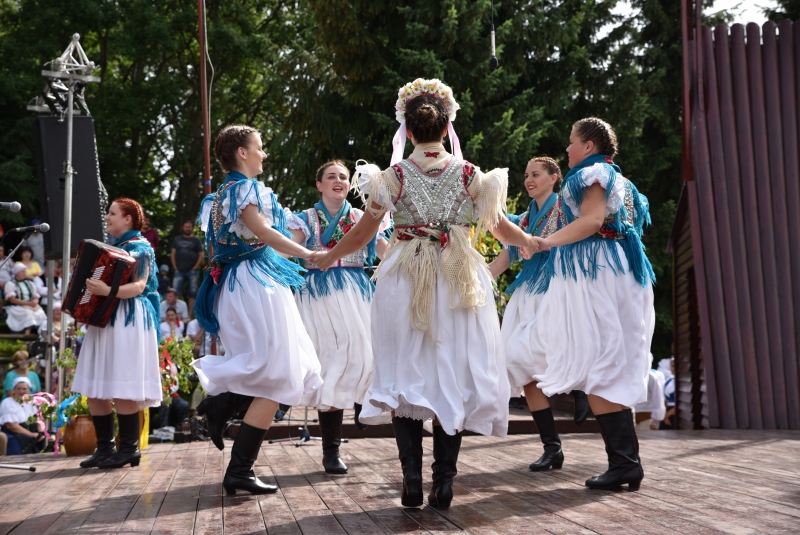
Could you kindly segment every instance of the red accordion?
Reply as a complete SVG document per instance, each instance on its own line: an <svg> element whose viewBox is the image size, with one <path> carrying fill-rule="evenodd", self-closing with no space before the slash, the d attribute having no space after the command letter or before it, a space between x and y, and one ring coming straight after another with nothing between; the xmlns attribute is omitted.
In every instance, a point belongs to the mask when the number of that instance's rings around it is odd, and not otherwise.
<svg viewBox="0 0 800 535"><path fill-rule="evenodd" d="M77 254L74 271L70 280L65 300L62 306L62 310L73 316L76 321L99 327L105 327L109 322L118 300L116 296L120 285L127 283L131 278L136 260L124 250L95 240L87 239L81 242ZM111 287L110 295L106 296L93 295L87 290L86 281L90 279L98 279Z"/></svg>

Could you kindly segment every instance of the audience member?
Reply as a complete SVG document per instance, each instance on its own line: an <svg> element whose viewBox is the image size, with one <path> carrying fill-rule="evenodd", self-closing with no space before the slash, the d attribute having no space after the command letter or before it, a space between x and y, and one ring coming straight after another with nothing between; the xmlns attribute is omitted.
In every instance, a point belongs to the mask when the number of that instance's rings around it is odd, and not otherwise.
<svg viewBox="0 0 800 535"><path fill-rule="evenodd" d="M178 292L173 288L168 288L165 296L165 300L161 302L161 308L160 312L162 321L166 321L167 308L175 308L179 318L184 322L189 322L189 310L187 306L187 303L182 300L178 299Z"/></svg>
<svg viewBox="0 0 800 535"><path fill-rule="evenodd" d="M184 283L188 283L187 298L189 310L193 308L194 301L198 290L199 270L204 258L203 246L199 239L193 235L193 225L192 221L185 221L182 228L182 234L176 237L173 241L171 256L172 265L174 270L173 287L177 290L178 294L182 294L184 287Z"/></svg>
<svg viewBox="0 0 800 535"><path fill-rule="evenodd" d="M143 220L143 229L141 232L142 236L148 240L157 256L158 252L159 236L158 231L154 228L150 226L150 220L149 216L145 216Z"/></svg>
<svg viewBox="0 0 800 535"><path fill-rule="evenodd" d="M159 408L159 423L160 427L167 427L170 423L170 414L174 414L175 425L176 429L182 422L188 418L190 409L189 405L179 394L179 383L177 378L178 370L174 363L166 359L161 355L161 363L162 373L167 372L172 380L170 388L170 403L168 404L163 401Z"/></svg>
<svg viewBox="0 0 800 535"><path fill-rule="evenodd" d="M0 430L9 437L7 454L10 455L41 452L46 444L43 429L38 423L28 424L28 419L37 413L36 407L30 403L22 403L23 397L31 392L31 381L26 377L17 377L13 383L12 395L3 400L0 404Z"/></svg>
<svg viewBox="0 0 800 535"><path fill-rule="evenodd" d="M5 284L4 294L6 299L6 305L5 309L7 314L6 322L8 327L12 332L28 334L39 326L46 317L45 313L39 305L39 295L33 282L27 278L25 265L21 263L16 263L13 268L14 279Z"/></svg>
<svg viewBox="0 0 800 535"><path fill-rule="evenodd" d="M18 249L17 256L18 261L16 262L23 264L26 269L26 274L27 278L32 279L42 274L43 270L41 265L33 259L33 252L30 246L24 245Z"/></svg>
<svg viewBox="0 0 800 535"><path fill-rule="evenodd" d="M46 272L40 276L34 278L33 280L40 297L40 305L44 309L46 309L48 302L48 297L47 276ZM55 263L54 276L54 300L60 302L62 299L62 260L57 260Z"/></svg>
<svg viewBox="0 0 800 535"><path fill-rule="evenodd" d="M186 330L186 336L192 339L195 345L193 351L195 358L199 358L210 354L225 355L225 351L221 341L218 337L216 341L217 346L216 351L212 353L212 335L204 330L197 319L193 319L188 324Z"/></svg>
<svg viewBox="0 0 800 535"><path fill-rule="evenodd" d="M648 377L647 394L647 401L635 405L635 413L637 428L642 429L659 429L659 423L664 418L666 411L664 399L664 387L665 379L663 373L655 369L650 369Z"/></svg>
<svg viewBox="0 0 800 535"><path fill-rule="evenodd" d="M13 368L7 372L6 376L3 383L3 391L2 399L11 396L16 379L20 377L25 377L29 379L31 392L36 393L42 391L40 378L36 372L30 368L29 353L23 350L19 350L14 353L12 357L12 364Z"/></svg>
<svg viewBox="0 0 800 535"><path fill-rule="evenodd" d="M160 324L161 339L163 340L171 337L174 340L181 340L184 336L183 332L185 325L181 321L175 308L173 307L168 307L166 311L166 319Z"/></svg>
<svg viewBox="0 0 800 535"><path fill-rule="evenodd" d="M158 276L158 292L160 296L162 301L163 301L170 286L170 280L168 274L169 268L166 264L162 264L160 268Z"/></svg>
<svg viewBox="0 0 800 535"><path fill-rule="evenodd" d="M36 230L26 241L27 245L31 248L33 260L41 265L44 265L45 261L44 241L43 234ZM40 225L41 221L37 219L31 220L31 225Z"/></svg>
<svg viewBox="0 0 800 535"><path fill-rule="evenodd" d="M675 365L674 358L667 359L670 365L669 371L671 375L666 379L664 387L664 397L666 405L666 413L659 425L659 429L676 429L675 389Z"/></svg>

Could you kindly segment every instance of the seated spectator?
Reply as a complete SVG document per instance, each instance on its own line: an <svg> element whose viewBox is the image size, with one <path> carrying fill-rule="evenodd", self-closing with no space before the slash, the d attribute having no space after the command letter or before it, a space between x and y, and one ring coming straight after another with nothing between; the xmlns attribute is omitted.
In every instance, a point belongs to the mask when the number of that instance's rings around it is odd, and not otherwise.
<svg viewBox="0 0 800 535"><path fill-rule="evenodd" d="M29 352L22 350L15 352L12 357L12 364L13 368L7 372L6 376L3 383L3 387L2 400L11 396L16 379L20 377L26 377L29 381L31 389L31 393L37 393L42 391L40 379L38 375L34 370L30 368Z"/></svg>
<svg viewBox="0 0 800 535"><path fill-rule="evenodd" d="M183 334L185 325L181 321L174 307L169 307L166 312L166 317L164 322L160 324L161 339L171 338L174 340L181 340L184 336Z"/></svg>
<svg viewBox="0 0 800 535"><path fill-rule="evenodd" d="M14 380L12 396L5 399L0 404L0 430L9 436L8 455L31 453L37 453L43 450L46 444L43 430L38 423L28 424L28 419L37 413L36 407L30 403L22 403L23 397L31 392L30 380L26 377L19 377ZM13 438L17 442L12 449Z"/></svg>
<svg viewBox="0 0 800 535"><path fill-rule="evenodd" d="M4 245L0 243L0 314L3 310L3 289L6 283L13 279L13 267L14 263L10 258L6 261L5 249Z"/></svg>
<svg viewBox="0 0 800 535"><path fill-rule="evenodd" d="M158 281L158 292L162 300L164 300L169 289L170 281L168 274L169 270L168 266L165 264L160 266L159 273L157 277Z"/></svg>
<svg viewBox="0 0 800 535"><path fill-rule="evenodd" d="M43 270L40 264L33 259L33 252L30 246L24 245L18 249L16 258L18 263L25 265L27 278L32 279L42 274Z"/></svg>
<svg viewBox="0 0 800 535"><path fill-rule="evenodd" d="M666 411L664 399L664 386L665 380L662 372L654 369L650 369L648 377L647 396L647 400L636 405L635 410L636 423L646 425L650 429L659 429L659 423L664 418Z"/></svg>
<svg viewBox="0 0 800 535"><path fill-rule="evenodd" d="M13 268L14 279L6 283L4 293L6 301L7 325L12 332L28 334L39 326L46 317L45 313L39 305L39 295L33 282L27 278L25 265L21 263L16 263Z"/></svg>
<svg viewBox="0 0 800 535"><path fill-rule="evenodd" d="M185 323L189 321L189 311L185 301L178 299L177 291L173 288L168 288L165 298L165 301L161 302L161 317L162 321L166 321L166 313L168 308L175 308L179 318Z"/></svg>
<svg viewBox="0 0 800 535"><path fill-rule="evenodd" d="M51 343L58 344L60 340L62 318L66 317L62 315L62 303L59 301L55 301L53 305L53 339ZM74 321L71 316L67 316L67 328L68 336L74 337L76 333L74 325ZM47 318L46 317L40 326L40 332L43 338L47 330L48 324Z"/></svg>
<svg viewBox="0 0 800 535"><path fill-rule="evenodd" d="M217 338L216 343L217 345L215 353L211 351L212 345L212 335L204 330L197 319L193 319L188 324L186 330L186 336L192 339L195 345L193 351L195 358L199 358L208 354L225 355L225 351L221 339Z"/></svg>
<svg viewBox="0 0 800 535"><path fill-rule="evenodd" d="M48 304L48 296L47 277L46 273L34 278L34 283L40 296L40 306L44 309L46 309ZM53 293L55 301L62 301L62 260L55 261L54 276L54 291Z"/></svg>
<svg viewBox="0 0 800 535"><path fill-rule="evenodd" d="M666 412L665 416L659 425L659 429L676 429L675 386L675 369L674 358L669 358L670 366L669 372L672 374L666 379L664 387L664 397L666 405Z"/></svg>
<svg viewBox="0 0 800 535"><path fill-rule="evenodd" d="M166 359L163 354L160 357L160 364L162 369L168 372L172 380L170 388L170 403L168 404L162 401L159 411L159 423L160 427L167 427L170 423L170 412L174 415L176 430L182 422L188 418L190 410L189 404L179 395L179 383L177 379L178 370L176 365L170 360Z"/></svg>

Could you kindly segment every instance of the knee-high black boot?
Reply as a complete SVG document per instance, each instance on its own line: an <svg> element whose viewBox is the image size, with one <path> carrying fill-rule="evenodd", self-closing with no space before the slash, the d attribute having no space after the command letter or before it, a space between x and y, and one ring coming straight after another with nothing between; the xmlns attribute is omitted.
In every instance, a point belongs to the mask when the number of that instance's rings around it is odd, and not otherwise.
<svg viewBox="0 0 800 535"><path fill-rule="evenodd" d="M541 440L544 446L544 453L537 461L529 465L529 470L534 471L545 471L551 468L555 469L559 469L563 466L564 457L552 410L549 408L536 411L531 411L532 416L538 428Z"/></svg>
<svg viewBox="0 0 800 535"><path fill-rule="evenodd" d="M198 415L202 416L205 415L208 422L208 432L211 439L215 446L220 450L224 450L223 433L228 420L238 413L247 409L254 398L250 396L228 392L217 395L206 397L198 406L196 410Z"/></svg>
<svg viewBox="0 0 800 535"><path fill-rule="evenodd" d="M343 462L340 457L339 449L341 441L343 414L343 410L337 410L335 411L318 411L319 422L322 438L322 442L323 458L322 462L326 473L337 474L347 474L347 467Z"/></svg>
<svg viewBox="0 0 800 535"><path fill-rule="evenodd" d="M97 467L101 462L106 460L116 453L115 437L114 432L114 423L113 412L106 415L99 416L93 415L91 416L97 439L97 448L93 455L79 464L83 468Z"/></svg>
<svg viewBox="0 0 800 535"><path fill-rule="evenodd" d="M421 506L423 502L422 479L422 433L423 421L402 417L393 417L392 421L394 429L401 464L403 472L403 490L401 498L402 505L409 507L416 507Z"/></svg>
<svg viewBox="0 0 800 535"><path fill-rule="evenodd" d="M118 451L103 461L99 463L98 468L120 468L130 463L131 467L135 467L139 465L141 454L139 448L139 439L140 435L139 420L139 413L127 414L129 415L117 414L117 418L119 427L120 447Z"/></svg>
<svg viewBox="0 0 800 535"><path fill-rule="evenodd" d="M644 475L639 456L639 447L634 425L631 409L594 416L601 427L608 457L609 468L604 474L586 479L585 486L594 489L613 489L627 483L630 491L638 490Z"/></svg>
<svg viewBox="0 0 800 535"><path fill-rule="evenodd" d="M359 430L364 430L369 426L366 424L364 424L359 421L359 417L362 410L362 405L358 403L354 403L354 422L356 426Z"/></svg>
<svg viewBox="0 0 800 535"><path fill-rule="evenodd" d="M575 402L574 416L573 418L576 425L582 424L588 417L592 415L591 409L588 401L588 397L583 391L573 390L571 393Z"/></svg>
<svg viewBox="0 0 800 535"><path fill-rule="evenodd" d="M237 490L244 490L254 494L266 494L278 492L276 486L266 484L257 478L252 468L257 458L263 441L267 433L265 429L257 428L243 422L231 450L231 457L223 481L223 486L228 496L235 496Z"/></svg>
<svg viewBox="0 0 800 535"><path fill-rule="evenodd" d="M433 441L433 450L434 462L432 466L433 473L432 475L433 483L431 491L428 497L428 503L438 509L448 509L453 497L453 480L457 472L457 462L462 440L462 431L454 435L449 435L439 426L434 426Z"/></svg>

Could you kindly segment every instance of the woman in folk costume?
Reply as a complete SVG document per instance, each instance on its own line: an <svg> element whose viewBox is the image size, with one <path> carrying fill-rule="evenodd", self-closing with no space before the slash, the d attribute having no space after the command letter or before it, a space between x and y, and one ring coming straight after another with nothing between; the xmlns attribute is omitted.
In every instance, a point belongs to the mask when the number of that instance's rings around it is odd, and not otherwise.
<svg viewBox="0 0 800 535"><path fill-rule="evenodd" d="M322 438L323 466L327 473L347 474L347 467L339 456L342 428L343 408L356 406L356 425L363 425L358 422L360 405L372 380L373 361L370 326L370 305L374 291L374 285L365 271L365 263L371 267L376 255L382 257L388 243L380 232L363 248L343 258L333 267L323 272L311 260L304 261L306 283L295 296L300 315L312 340L322 367L323 386L316 391L302 397L300 405L317 407ZM289 217L288 225L297 241L313 251L323 251L333 248L339 240L361 220L364 211L352 207L347 200L350 183L349 171L341 160L333 160L322 165L316 173L316 186L322 197L313 207Z"/></svg>
<svg viewBox="0 0 800 535"><path fill-rule="evenodd" d="M511 297L506 308L501 329L506 355L506 363L513 396L523 390L544 447L544 453L537 461L529 465L530 471L540 471L561 468L564 458L554 418L548 399L537 386L534 376L545 371L547 363L540 351L533 351L539 344L537 324L537 311L543 295L533 292L550 255L549 251L540 251L524 262L521 271L507 290ZM526 168L524 185L528 194L532 199L526 211L519 216L509 215L509 219L528 234L545 237L555 232L559 227L561 212L557 193L562 181L561 171L556 161L548 157L536 157L529 161ZM517 247L512 246L503 250L489 266L493 276L497 277L513 263L521 259ZM572 391L575 401L575 414L574 419L577 424L583 423L590 412L586 394L580 391Z"/></svg>
<svg viewBox="0 0 800 535"><path fill-rule="evenodd" d="M643 476L637 439L630 407L646 400L650 347L655 321L652 286L655 276L641 241L643 226L649 219L649 204L611 159L618 153L616 137L609 123L596 118L586 118L574 124L567 150L570 169L561 186L564 227L546 238L536 237L541 250L553 248L536 290L545 293L537 313L540 344L532 349L541 353L535 358L546 359L547 369L533 378L546 396L578 389L586 392L594 415L601 428L610 467L604 474L590 478L585 483L589 488L610 489L627 483L630 490L638 489Z"/></svg>
<svg viewBox="0 0 800 535"><path fill-rule="evenodd" d="M427 503L440 508L449 508L463 429L487 435L507 435L509 388L490 274L484 261L470 243L470 224L475 218L506 243L537 248L532 238L504 218L508 171L500 168L484 174L475 166L463 160L452 125L458 106L449 87L436 80L417 80L400 89L396 109L401 126L395 138L392 165L382 172L376 165L357 166L358 184L369 213L330 252L318 254L315 261L322 270L364 246L374 236L386 211L393 213L395 228L386 256L378 270L372 308L372 334L375 371L361 414L361 421L369 424L391 411L404 476L402 505L414 507L422 505L422 421L434 419L433 485ZM416 148L408 159L401 159L407 135ZM441 141L448 132L455 155L447 154Z"/></svg>
<svg viewBox="0 0 800 535"><path fill-rule="evenodd" d="M235 495L238 489L260 494L276 492L278 487L265 484L256 477L252 468L279 404L297 405L303 395L314 391L321 386L320 366L312 343L303 325L290 289L303 283L299 266L280 255L309 259L311 252L289 239L283 209L272 191L253 178L263 172L262 161L266 157L258 131L249 126L234 125L223 128L215 142L215 154L227 177L215 194L207 195L201 206L200 225L206 236L206 246L212 254L208 276L204 278L195 303L195 314L202 328L225 341L226 356L208 355L192 362L202 386L211 395L198 406L198 413L208 415L210 436L219 449L223 450L222 433L225 424L232 415L246 407L247 411L233 446L223 485L228 495Z"/></svg>
<svg viewBox="0 0 800 535"><path fill-rule="evenodd" d="M150 244L141 234L144 216L141 206L134 199L121 198L113 201L106 216L107 233L117 238L116 247L122 248L136 259L135 270L130 282L120 286L117 294L118 302L109 324L104 328L88 325L71 389L87 397L97 439L97 449L93 456L80 463L81 467L120 468L127 464L138 466L141 455L139 448L139 410L146 407L159 407L162 397L158 350L159 302L155 254ZM86 283L87 290L93 294L103 296L109 295L110 287L101 281L89 278ZM112 401L117 413L120 439L119 451L116 450Z"/></svg>

